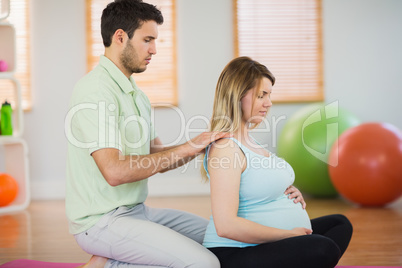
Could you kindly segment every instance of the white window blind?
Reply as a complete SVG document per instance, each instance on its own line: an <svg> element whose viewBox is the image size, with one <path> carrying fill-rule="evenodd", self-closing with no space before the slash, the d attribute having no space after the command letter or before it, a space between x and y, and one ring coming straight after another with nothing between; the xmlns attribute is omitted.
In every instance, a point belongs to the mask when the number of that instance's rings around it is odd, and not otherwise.
<svg viewBox="0 0 402 268"><path fill-rule="evenodd" d="M146 2L157 6L162 12L164 19L163 25L159 26L159 35L157 41L157 54L153 56L152 61L145 72L133 75L137 84L146 94L154 106L167 105L177 105L177 89L176 56L175 31L175 0L147 0ZM88 71L92 70L98 63L100 55L104 54L104 46L102 40L100 26L100 22L102 11L111 0L86 0L87 10L87 59Z"/></svg>
<svg viewBox="0 0 402 268"><path fill-rule="evenodd" d="M284 102L323 101L322 38L321 31L321 0L234 0L235 18L235 50L236 56L248 56L267 66L277 79L271 95L274 102Z"/></svg>
<svg viewBox="0 0 402 268"><path fill-rule="evenodd" d="M21 105L24 110L28 110L32 108L31 89L30 66L30 38L29 15L29 0L10 0L10 12L9 17L1 22L12 24L15 28L16 42L16 53L15 72L14 76L19 82L21 86L21 92L22 96ZM2 103L6 100L12 104L13 109L15 109L16 105L14 90L15 85L10 80L4 79L0 79L0 102ZM9 40L0 40L0 42L12 42Z"/></svg>

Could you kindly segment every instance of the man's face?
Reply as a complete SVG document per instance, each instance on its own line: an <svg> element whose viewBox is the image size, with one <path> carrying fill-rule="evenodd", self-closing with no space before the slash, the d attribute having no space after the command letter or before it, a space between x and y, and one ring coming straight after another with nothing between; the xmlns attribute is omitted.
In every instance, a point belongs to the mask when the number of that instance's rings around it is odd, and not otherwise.
<svg viewBox="0 0 402 268"><path fill-rule="evenodd" d="M156 46L155 42L158 36L158 24L154 21L145 21L142 26L135 31L133 36L131 40L127 40L126 44L120 57L121 63L126 70L131 73L140 73L145 71L147 67L151 60L152 55L156 55Z"/></svg>

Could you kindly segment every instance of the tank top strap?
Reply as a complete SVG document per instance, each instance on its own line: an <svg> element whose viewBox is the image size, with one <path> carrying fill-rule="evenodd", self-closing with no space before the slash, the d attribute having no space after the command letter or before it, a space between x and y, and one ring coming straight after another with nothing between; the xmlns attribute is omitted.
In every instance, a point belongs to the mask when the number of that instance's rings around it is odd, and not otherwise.
<svg viewBox="0 0 402 268"><path fill-rule="evenodd" d="M225 139L229 139L233 141L238 145L242 152L246 155L246 153L249 149L245 146L238 140L236 138L230 137L229 138L225 138Z"/></svg>
<svg viewBox="0 0 402 268"><path fill-rule="evenodd" d="M220 138L223 139L229 139L234 141L240 148L243 152L245 151L243 150L248 148L244 146L241 142L236 139L232 137L227 137L229 138ZM210 143L206 148L206 157L209 153L209 151L214 142Z"/></svg>
<svg viewBox="0 0 402 268"><path fill-rule="evenodd" d="M250 135L251 138L255 143L263 148L265 147L252 136Z"/></svg>
<svg viewBox="0 0 402 268"><path fill-rule="evenodd" d="M208 161L209 153L210 149L213 144L214 143L210 143L206 148L205 151L205 155L203 161L203 165L205 170L208 177L209 179L209 174L207 166L208 166ZM229 138L221 138L224 139L229 139L235 142L239 147L241 151L242 151L248 161L247 152L250 151L250 150L239 141L236 139L232 137L227 137Z"/></svg>
<svg viewBox="0 0 402 268"><path fill-rule="evenodd" d="M207 177L210 178L208 170L208 162L209 152L211 147L213 143L210 143L205 149L205 153L203 161L203 166L206 172Z"/></svg>

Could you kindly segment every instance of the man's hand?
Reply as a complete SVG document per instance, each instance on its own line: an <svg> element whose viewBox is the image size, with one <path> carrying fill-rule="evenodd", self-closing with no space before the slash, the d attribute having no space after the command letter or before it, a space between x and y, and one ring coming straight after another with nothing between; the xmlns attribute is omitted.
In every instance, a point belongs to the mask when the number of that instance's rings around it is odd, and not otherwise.
<svg viewBox="0 0 402 268"><path fill-rule="evenodd" d="M204 153L205 148L211 143L222 138L232 137L233 135L229 133L225 132L204 132L187 142L186 144L192 154L197 155L203 153Z"/></svg>
<svg viewBox="0 0 402 268"><path fill-rule="evenodd" d="M303 197L301 193L297 188L292 185L288 187L284 193L287 195L289 195L288 198L290 199L294 199L294 203L298 203L299 201L302 205L302 208L305 209L306 207L306 202L305 202Z"/></svg>

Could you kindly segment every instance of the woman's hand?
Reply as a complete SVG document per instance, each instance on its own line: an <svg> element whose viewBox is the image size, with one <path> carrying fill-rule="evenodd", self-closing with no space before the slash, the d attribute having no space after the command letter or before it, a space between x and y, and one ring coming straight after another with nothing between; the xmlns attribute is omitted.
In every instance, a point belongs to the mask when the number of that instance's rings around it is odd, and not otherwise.
<svg viewBox="0 0 402 268"><path fill-rule="evenodd" d="M295 228L294 228L290 231L292 232L294 236L309 235L311 235L313 231L310 229L305 228L301 227L297 227Z"/></svg>
<svg viewBox="0 0 402 268"><path fill-rule="evenodd" d="M306 202L305 202L303 197L301 193L297 188L292 185L288 187L284 193L287 195L289 195L288 198L290 199L294 199L294 203L298 203L299 201L302 205L302 208L305 209L306 207Z"/></svg>

